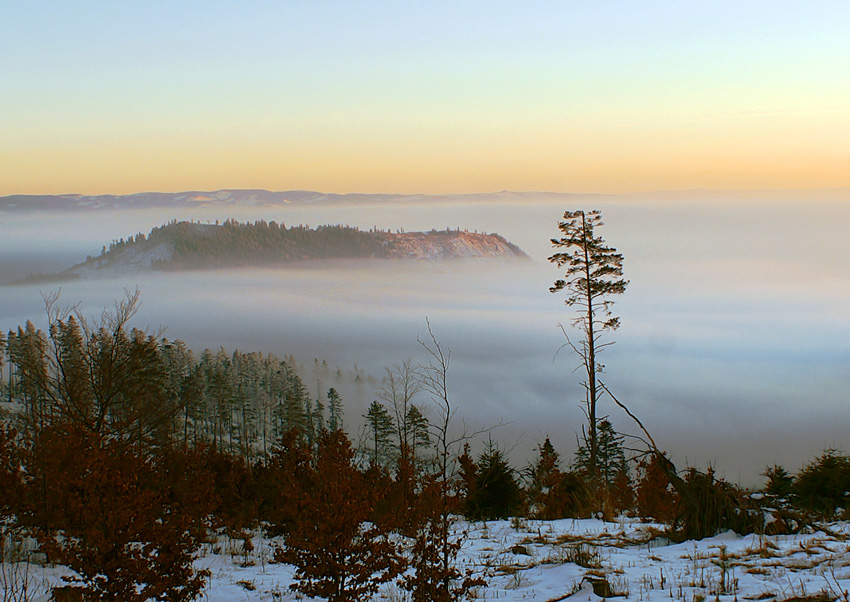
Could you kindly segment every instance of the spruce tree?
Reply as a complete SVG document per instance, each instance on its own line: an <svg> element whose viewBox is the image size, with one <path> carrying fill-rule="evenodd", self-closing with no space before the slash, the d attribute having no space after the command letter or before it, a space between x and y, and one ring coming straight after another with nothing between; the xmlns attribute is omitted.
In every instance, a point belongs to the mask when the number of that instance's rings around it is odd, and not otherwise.
<svg viewBox="0 0 850 602"><path fill-rule="evenodd" d="M596 466L597 474L601 484L610 489L617 479L618 475L622 472L628 473L628 465L623 447L624 436L615 431L611 423L606 419L602 419L597 426L598 436L598 449ZM577 450L574 464L575 468L590 475L590 458L589 443L586 439L584 443Z"/></svg>
<svg viewBox="0 0 850 602"><path fill-rule="evenodd" d="M373 400L369 407L367 414L365 415L367 430L369 434L369 454L372 466L381 466L386 465L393 447L392 437L394 432L393 422L386 408L378 400Z"/></svg>
<svg viewBox="0 0 850 602"><path fill-rule="evenodd" d="M367 599L377 592L381 584L391 581L404 570L404 561L387 525L371 521L384 493L377 488L357 469L349 440L341 430L325 431L319 438L315 454L294 471L293 510L286 526L285 547L276 551L275 560L295 566L295 581L289 588L306 596L326 598L330 602L350 602Z"/></svg>
<svg viewBox="0 0 850 602"><path fill-rule="evenodd" d="M793 492L794 480L794 476L789 474L781 465L775 464L766 468L761 474L767 478L767 482L764 488L764 492L776 500L786 500L790 498Z"/></svg>
<svg viewBox="0 0 850 602"><path fill-rule="evenodd" d="M302 435L305 433L307 420L305 409L305 404L309 402L309 396L307 388L293 369L286 372L285 391L283 404L284 420L285 430L293 430Z"/></svg>
<svg viewBox="0 0 850 602"><path fill-rule="evenodd" d="M335 388L330 388L327 393L328 404L329 408L328 424L328 428L331 432L343 429L343 423L342 400L340 395Z"/></svg>
<svg viewBox="0 0 850 602"><path fill-rule="evenodd" d="M515 476L515 472L508 463L502 451L493 442L489 440L487 448L478 458L474 492L473 490L467 501L467 517L473 520L483 519L487 520L504 518L515 516L522 504L522 493Z"/></svg>
<svg viewBox="0 0 850 602"><path fill-rule="evenodd" d="M562 518L560 505L557 499L558 490L564 475L560 468L560 457L547 437L542 445L538 447L539 454L536 462L527 469L526 474L529 485L527 490L530 514L535 518L547 520Z"/></svg>

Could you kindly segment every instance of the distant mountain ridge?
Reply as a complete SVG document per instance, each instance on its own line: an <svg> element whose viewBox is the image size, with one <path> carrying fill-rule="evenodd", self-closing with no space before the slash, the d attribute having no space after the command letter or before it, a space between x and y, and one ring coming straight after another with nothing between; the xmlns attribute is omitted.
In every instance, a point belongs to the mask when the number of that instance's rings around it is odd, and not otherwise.
<svg viewBox="0 0 850 602"><path fill-rule="evenodd" d="M715 190L701 189L661 191L642 193L607 194L534 191L506 191L486 193L454 194L414 194L326 193L304 190L293 190L276 192L260 189L225 189L216 191L146 192L123 195L93 195L73 194L51 195L12 195L0 197L0 213L153 209L217 208L244 207L279 207L315 204L349 204L414 203L439 202L568 202L580 200L584 202L597 199L715 200L721 199L736 200L801 200L850 201L850 188L824 188L820 189L756 190Z"/></svg>
<svg viewBox="0 0 850 602"><path fill-rule="evenodd" d="M205 207L277 207L318 203L345 203L352 204L464 200L470 202L478 200L491 200L502 197L512 199L529 197L536 199L569 197L578 196L565 193L509 192L441 195L413 194L378 194L356 193L339 194L300 190L276 192L258 189L232 190L227 189L215 191L188 191L175 193L147 192L124 195L90 195L74 194L52 195L15 195L0 197L0 212L57 211L80 210L108 210Z"/></svg>
<svg viewBox="0 0 850 602"><path fill-rule="evenodd" d="M378 230L362 231L354 227L334 225L312 229L302 226L287 227L274 221L268 222L241 223L231 219L221 224L175 221L154 229L147 235L140 233L127 239L120 239L103 248L100 254L55 275L43 275L27 278L24 282L62 280L111 276L132 271L206 269L246 266L276 265L315 259L405 259L428 260L467 258L529 258L522 250L499 235L455 230L420 232L393 232Z"/></svg>

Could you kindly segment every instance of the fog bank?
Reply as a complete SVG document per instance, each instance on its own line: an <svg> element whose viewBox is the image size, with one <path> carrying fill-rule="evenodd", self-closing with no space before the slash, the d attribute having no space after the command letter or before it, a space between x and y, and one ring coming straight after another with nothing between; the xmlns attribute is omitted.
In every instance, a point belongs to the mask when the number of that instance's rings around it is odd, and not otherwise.
<svg viewBox="0 0 850 602"><path fill-rule="evenodd" d="M293 206L272 214L255 209L236 214L129 212L67 216L5 215L0 226L0 283L37 271L57 271L99 253L102 246L173 219L273 219L288 225L338 223L368 228L420 230L458 228L499 233L528 252L533 262L313 262L272 269L134 275L128 278L62 283L62 298L93 315L137 285L143 294L136 326L167 329L166 336L185 340L191 347L293 354L304 367L310 392L336 385L311 381L310 367L315 358L348 372L356 367L372 379L341 379L350 428L354 432L385 368L410 356L415 362L427 360L416 338L426 336L426 316L442 344L452 349L451 392L463 420L475 427L506 421L492 436L512 450L515 465L529 460L536 444L548 435L566 458L571 455L582 421L580 380L576 358L558 348L565 342L557 324L569 324L575 314L547 289L561 273L547 262L558 219L566 209L601 208L606 225L598 232L625 256L624 271L631 284L613 308L624 326L608 338L617 342L604 352L605 382L643 421L676 462L704 468L709 462L730 479L753 485L766 464L778 462L795 471L825 447L846 448L850 382L850 244L845 232L850 213L848 203L753 199L687 200L649 198L597 197L588 205L539 202L348 206ZM29 319L44 327L40 290L57 290L43 286L0 287L0 329L9 330ZM623 413L606 400L602 409L621 431L635 432Z"/></svg>

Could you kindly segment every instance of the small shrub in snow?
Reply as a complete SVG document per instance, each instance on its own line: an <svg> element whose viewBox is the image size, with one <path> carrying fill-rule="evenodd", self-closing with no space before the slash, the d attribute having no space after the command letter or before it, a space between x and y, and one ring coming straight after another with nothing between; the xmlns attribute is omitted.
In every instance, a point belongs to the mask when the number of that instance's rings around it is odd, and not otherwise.
<svg viewBox="0 0 850 602"><path fill-rule="evenodd" d="M813 513L822 518L831 518L836 515L838 508L850 508L850 458L833 449L825 450L822 455L801 470L794 482L793 490L797 506L801 509Z"/></svg>
<svg viewBox="0 0 850 602"><path fill-rule="evenodd" d="M381 492L372 485L353 463L354 456L350 441L340 429L320 435L317 449L311 460L297 465L293 473L294 514L289 517L285 530L285 547L276 551L275 560L296 566L295 582L290 588L308 596L321 596L332 602L346 602L358 600L377 592L381 585L395 578L404 568L396 545L383 525L369 522ZM307 459L309 453L299 454Z"/></svg>

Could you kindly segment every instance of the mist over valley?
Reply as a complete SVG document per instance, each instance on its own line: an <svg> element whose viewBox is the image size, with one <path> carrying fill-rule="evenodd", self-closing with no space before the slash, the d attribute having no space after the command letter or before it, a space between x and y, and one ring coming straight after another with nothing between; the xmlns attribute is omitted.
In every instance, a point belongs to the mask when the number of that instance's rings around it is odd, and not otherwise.
<svg viewBox="0 0 850 602"><path fill-rule="evenodd" d="M93 315L123 296L125 289L140 288L142 303L133 325L165 330L167 338L184 340L194 350L260 351L296 357L312 395L337 386L346 406L346 427L354 436L386 368L405 359L425 361L416 338L426 335L426 316L441 342L453 351L449 385L461 419L475 427L505 422L492 436L510 450L513 463L521 467L546 435L568 459L584 419L579 406L583 396L577 358L564 349L559 323L568 328L575 314L547 289L562 274L546 260L564 210L601 208L605 224L600 233L624 255L624 273L631 284L613 308L623 326L606 339L616 343L604 351L605 383L639 416L677 463L704 467L710 462L731 480L754 485L763 466L777 462L795 470L826 447L846 448L847 389L850 384L850 268L846 261L850 246L844 232L850 209L834 200L744 195L710 199L700 195L611 196L502 193L469 197L389 198L321 199L308 203L204 203L139 209L106 207L55 211L3 211L0 227L0 282L7 284L33 273L56 273L96 255L114 238L132 236L177 219L199 222L273 220L288 226L338 224L369 230L496 232L528 254L532 261L465 259L443 262L404 261L394 262L333 258L275 266L240 266L201 271L116 273L112 278L61 282L61 298ZM0 286L0 329L8 331L30 320L45 328L42 293L58 290L59 284ZM636 432L627 418L612 403L602 408L620 431Z"/></svg>

